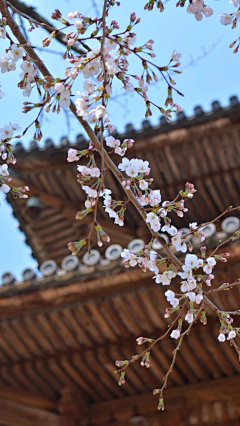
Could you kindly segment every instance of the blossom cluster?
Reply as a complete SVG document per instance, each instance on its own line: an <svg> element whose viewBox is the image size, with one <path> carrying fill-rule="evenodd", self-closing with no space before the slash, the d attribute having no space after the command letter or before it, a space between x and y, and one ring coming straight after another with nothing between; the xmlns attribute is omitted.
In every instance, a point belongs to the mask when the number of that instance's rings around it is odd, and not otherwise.
<svg viewBox="0 0 240 426"><path fill-rule="evenodd" d="M172 103L172 91L176 89L172 86L176 83L169 77L169 71L180 73L176 68L180 65L179 61L181 54L174 50L168 66L161 67L149 62L146 56L155 57L153 46L154 41L150 39L144 45L135 47L136 41L136 35L132 30L135 25L139 24L140 20L134 12L130 16L130 21L125 31L117 32L119 26L116 21L111 21L110 25L104 31L101 25L101 20L88 18L77 11L68 13L69 21L63 18L60 11L56 10L51 17L63 23L73 31L66 33L67 43L67 51L64 59L68 58L71 64L65 70L65 78L55 84L54 88L59 98L59 107L70 107L70 97L73 92L72 86L80 74L84 79L83 91L76 91L77 97L75 101L77 114L98 128L99 120L104 119L104 127L113 133L114 128L110 122L107 103L112 92L113 80L118 79L121 83L124 90L129 91L134 91L142 97L146 105L146 116L151 115L150 102L147 96L148 86L153 80L157 82L158 78L152 67L164 77L168 85L168 99L166 106L170 103L171 109L159 108L169 121L172 112L182 110L178 105ZM129 56L134 54L139 58L143 67L142 75L129 75ZM86 54L74 56L72 47L77 43L82 43L87 50ZM94 49L85 43L89 38L96 41L99 45ZM52 33L49 37L43 40L43 46L47 47L56 34ZM119 145L114 147L116 153L124 156L125 146L121 149ZM93 25L95 28L90 37L86 37L87 32ZM109 2L108 8L114 5Z"/></svg>
<svg viewBox="0 0 240 426"><path fill-rule="evenodd" d="M198 306L202 303L204 292L203 285L211 286L211 281L214 277L213 272L213 268L217 265L217 260L226 262L227 253L220 255L215 255L205 258L206 252L205 246L200 249L201 257L199 257L195 254L187 253L180 272L173 265L168 263L166 268L162 273L163 265L166 264L166 259L157 252L151 249L151 243L138 253L133 253L128 249L124 249L121 255L125 267L134 267L138 265L144 272L147 270L154 272L154 278L156 283L165 286L169 286L174 278L178 276L181 278L180 287L180 292L169 290L165 291L165 296L171 307L167 308L165 316L167 318L174 312L181 308L181 301L188 300L189 308L184 317L185 321L190 324L194 321ZM171 331L171 337L175 339L179 338L181 333L179 328ZM225 329L224 334L230 331ZM198 271L201 267L202 271Z"/></svg>
<svg viewBox="0 0 240 426"><path fill-rule="evenodd" d="M10 186L5 183L5 179L9 176L8 165L6 164L4 164L0 166L0 191L6 193L8 193L10 190L11 189Z"/></svg>
<svg viewBox="0 0 240 426"><path fill-rule="evenodd" d="M28 198L27 194L24 193L29 190L30 189L26 186L18 187L11 187L7 184L12 180L9 176L8 164L4 163L5 164L0 165L0 192L2 192L6 194L10 192L11 191L14 198Z"/></svg>
<svg viewBox="0 0 240 426"><path fill-rule="evenodd" d="M121 31L118 23L113 19L104 30L102 20L84 16L78 11L68 13L68 20L64 18L59 10L55 10L51 17L65 25L63 27L72 30L65 34L67 41L67 49L62 59L69 59L70 64L66 67L63 78L38 77L37 66L25 51L26 46L31 48L31 42L27 42L26 45L16 44L10 38L10 46L6 50L6 55L0 58L0 68L3 73L16 70L16 62L22 59L20 67L22 71L18 84L24 96L29 97L33 88L36 88L41 99L38 103L24 102L23 112L26 113L37 107L40 111L35 121L36 131L34 135L34 140L40 140L42 136L39 117L43 110L60 113L61 108L70 108L71 96L74 96L73 86L76 82L78 75L84 78L83 90L76 92L75 106L77 114L95 126L95 130L98 131L100 119L104 130L108 129L111 134L114 130L114 126L110 122L107 104L112 92L113 82L117 79L121 84L123 89L127 91L134 91L143 98L146 106L146 117L151 114L151 101L147 98L148 85L158 80L157 72L163 77L168 86L168 94L165 105L171 108L159 108L169 122L172 112L181 111L180 107L172 101L172 91L182 94L174 87L175 83L168 73L171 71L179 74L180 55L175 49L167 66L159 67L148 60L148 56L154 59L153 46L154 41L150 39L140 46L136 46L137 39L133 28L140 22L135 13L131 13L129 23L125 30ZM134 75L129 73L129 57L136 55L142 65L142 73ZM114 153L123 156L131 144L131 139L125 140L121 145L115 138ZM48 47L57 34L58 29L43 40L43 47ZM75 43L80 43L86 51L81 55L74 55L74 47ZM5 18L0 23L0 38L7 38ZM106 16L115 2L109 2L106 7ZM93 46L85 40L92 40L98 44ZM31 23L30 31L39 26ZM113 146L113 141L108 140L109 146ZM0 99L4 93L0 91ZM88 36L87 31L91 31Z"/></svg>
<svg viewBox="0 0 240 426"><path fill-rule="evenodd" d="M106 144L106 145L114 150L114 153L120 156L124 156L127 150L127 149L132 147L134 143L134 140L132 139L126 139L121 143L119 139L115 139L113 136L109 136L105 138Z"/></svg>
<svg viewBox="0 0 240 426"><path fill-rule="evenodd" d="M116 201L112 199L111 194L111 190L107 189L106 188L103 192L103 205L106 213L108 213L109 217L114 219L114 223L118 225L119 226L123 226L124 224L124 215L126 208L125 202L121 201Z"/></svg>
<svg viewBox="0 0 240 426"><path fill-rule="evenodd" d="M22 62L20 66L22 72L20 75L20 80L17 86L23 90L23 95L29 97L31 93L32 89L32 83L34 82L37 75L37 70L33 62L26 56L24 48L20 45L12 43L6 51L6 56L2 56L0 59L0 68L2 73L4 73L16 70L16 63L22 59Z"/></svg>
<svg viewBox="0 0 240 426"><path fill-rule="evenodd" d="M213 11L211 7L204 4L203 0L194 0L188 5L187 10L187 12L195 15L195 17L197 21L201 21L203 17L203 16L208 17L210 17L213 13Z"/></svg>
<svg viewBox="0 0 240 426"><path fill-rule="evenodd" d="M229 3L236 7L238 7L238 10L235 12L230 14L226 13L221 13L217 15L220 17L220 23L224 25L231 25L233 21L233 28L235 28L238 20L239 22L240 20L240 0L229 0Z"/></svg>

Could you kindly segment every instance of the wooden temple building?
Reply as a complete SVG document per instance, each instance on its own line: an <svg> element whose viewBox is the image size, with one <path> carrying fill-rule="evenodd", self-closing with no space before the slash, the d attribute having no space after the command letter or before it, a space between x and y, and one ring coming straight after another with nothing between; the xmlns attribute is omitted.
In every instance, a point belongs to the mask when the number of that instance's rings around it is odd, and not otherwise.
<svg viewBox="0 0 240 426"><path fill-rule="evenodd" d="M40 267L41 276L36 276L30 268L24 269L21 283L15 280L13 270L2 275L0 291L0 426L240 426L240 365L237 355L228 342L218 343L219 322L212 312L208 311L208 327L196 323L192 333L184 341L165 393L166 412L157 412L157 396L152 396L152 389L161 387L162 379L170 364L176 342L169 338L154 348L151 355L151 368L147 369L136 363L126 370L126 385L118 387L114 363L116 359L128 359L141 350L134 340L140 336L156 338L167 328L164 313L167 304L164 294L165 288L156 284L149 273L144 273L138 268L125 269L121 263L119 245L135 249L148 240L149 235L133 207L129 206L124 231L113 223L103 211L99 210L99 221L111 236L111 247L99 252L96 248L92 257L82 254L79 258L69 257L67 243L85 236L90 223L74 220L75 214L81 207L83 196L80 186L76 181L76 163L66 163L66 155L69 142L65 137L57 147L49 138L41 149L34 142L26 151L19 142L15 148L18 161L12 174L15 185L27 184L31 188L29 201L8 199ZM192 221L205 222L214 218L228 207L240 205L240 106L237 97L233 96L228 107L222 108L216 100L207 114L199 107L195 108L194 116L189 118L180 112L176 121L169 126L162 117L159 125L154 127L146 120L138 132L130 124L126 126L126 134L118 137L132 137L137 141L130 151L130 155L149 160L156 186L161 189L163 199L172 200L187 180L193 182L198 190L184 219L175 218L174 223L183 229ZM240 247L236 242L223 249L231 254L229 262L220 264L216 273L215 285L233 281L240 276ZM206 245L210 248L239 227L239 213L206 228ZM233 310L240 308L240 289L236 287L228 292L218 293L211 299L220 309ZM108 173L105 181L121 200L121 189ZM80 134L72 147L83 148L87 142ZM197 237L193 241L194 252L200 248L200 242Z"/></svg>

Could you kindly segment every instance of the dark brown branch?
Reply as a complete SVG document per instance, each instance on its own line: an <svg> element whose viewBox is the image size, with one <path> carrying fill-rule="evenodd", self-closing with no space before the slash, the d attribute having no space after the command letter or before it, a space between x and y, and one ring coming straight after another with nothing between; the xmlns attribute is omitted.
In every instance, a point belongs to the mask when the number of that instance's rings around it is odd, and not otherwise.
<svg viewBox="0 0 240 426"><path fill-rule="evenodd" d="M224 291L231 289L236 286L239 285L240 285L240 279L239 279L234 282L230 284L226 285L221 285L221 286L214 289L211 289L205 292L205 295L207 295L219 292Z"/></svg>
<svg viewBox="0 0 240 426"><path fill-rule="evenodd" d="M26 5L26 4L19 0L8 0L9 7L13 6L12 10L16 13L18 13L18 11L23 14L26 15L26 18L29 18L38 23L50 34L57 28L53 27L52 23L45 18L37 12L36 11L34 7ZM55 39L65 46L67 45L67 40L64 35L59 32L56 35ZM84 54L85 52L81 49L75 45L73 47L72 45L72 50L79 54Z"/></svg>

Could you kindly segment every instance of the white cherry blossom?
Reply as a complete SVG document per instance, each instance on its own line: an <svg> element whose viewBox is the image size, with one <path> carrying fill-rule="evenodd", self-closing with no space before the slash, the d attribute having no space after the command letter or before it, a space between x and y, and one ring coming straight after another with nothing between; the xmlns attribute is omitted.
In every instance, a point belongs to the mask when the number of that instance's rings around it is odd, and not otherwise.
<svg viewBox="0 0 240 426"><path fill-rule="evenodd" d="M163 285L170 285L172 279L176 276L175 272L169 270L165 270L163 274L159 274L153 277L154 278L156 283L159 284L161 283Z"/></svg>
<svg viewBox="0 0 240 426"><path fill-rule="evenodd" d="M202 293L198 294L197 293L195 301L198 305L199 304L202 302L203 298L203 297Z"/></svg>
<svg viewBox="0 0 240 426"><path fill-rule="evenodd" d="M194 318L194 316L192 312L190 311L189 310L185 317L185 319L189 324L193 322Z"/></svg>
<svg viewBox="0 0 240 426"><path fill-rule="evenodd" d="M178 53L175 49L172 54L171 60L174 61L179 62L180 58L182 57L181 53Z"/></svg>
<svg viewBox="0 0 240 426"><path fill-rule="evenodd" d="M222 333L220 333L218 337L219 342L224 342L226 339L225 335Z"/></svg>
<svg viewBox="0 0 240 426"><path fill-rule="evenodd" d="M56 83L54 86L54 89L56 93L60 94L66 90L65 85L63 83L59 82L60 83Z"/></svg>
<svg viewBox="0 0 240 426"><path fill-rule="evenodd" d="M83 89L89 93L87 94L92 94L94 92L95 88L95 84L89 80L85 80L84 82Z"/></svg>
<svg viewBox="0 0 240 426"><path fill-rule="evenodd" d="M197 226L197 222L191 222L193 223L189 223L189 229L192 230L196 230L198 225Z"/></svg>
<svg viewBox="0 0 240 426"><path fill-rule="evenodd" d="M107 115L107 111L105 107L106 106L100 105L98 106L97 107L95 113L97 120L101 119L102 118L106 115Z"/></svg>
<svg viewBox="0 0 240 426"><path fill-rule="evenodd" d="M67 161L69 162L78 161L79 159L78 154L77 156L78 152L76 149L71 148L68 150L68 154Z"/></svg>
<svg viewBox="0 0 240 426"><path fill-rule="evenodd" d="M8 176L9 175L8 166L7 164L4 164L0 166L0 175L4 176Z"/></svg>
<svg viewBox="0 0 240 426"><path fill-rule="evenodd" d="M142 190L146 190L148 187L148 182L147 182L144 180L140 180L139 183L139 188Z"/></svg>
<svg viewBox="0 0 240 426"><path fill-rule="evenodd" d="M78 19L79 20L75 20L74 25L75 25L77 29L81 29L85 26L84 25L82 21Z"/></svg>
<svg viewBox="0 0 240 426"><path fill-rule="evenodd" d="M212 273L212 269L211 265L207 265L209 264L205 265L203 268L203 271L208 275Z"/></svg>
<svg viewBox="0 0 240 426"><path fill-rule="evenodd" d="M181 241L181 235L179 232L171 238L171 240L172 244L176 247L180 245Z"/></svg>
<svg viewBox="0 0 240 426"><path fill-rule="evenodd" d="M235 338L236 336L236 332L233 330L231 330L228 334L228 335L227 339L230 340Z"/></svg>
<svg viewBox="0 0 240 426"><path fill-rule="evenodd" d="M165 293L166 298L168 302L169 302L175 298L175 293L171 290L167 290Z"/></svg>
<svg viewBox="0 0 240 426"><path fill-rule="evenodd" d="M7 193L12 189L6 184L2 184L0 188L0 191L6 193Z"/></svg>
<svg viewBox="0 0 240 426"><path fill-rule="evenodd" d="M199 260L197 256L194 254L187 254L185 258L185 265L188 267L192 269L197 268L198 268L199 264Z"/></svg>
<svg viewBox="0 0 240 426"><path fill-rule="evenodd" d="M130 266L134 267L135 266L137 265L137 256L134 254L129 251L131 250L125 249L124 249L121 254L122 259L123 257L124 262L128 262Z"/></svg>
<svg viewBox="0 0 240 426"><path fill-rule="evenodd" d="M8 58L4 56L3 55L0 59L0 64L1 72L4 73L8 71L9 71L9 65Z"/></svg>
<svg viewBox="0 0 240 426"><path fill-rule="evenodd" d="M220 23L224 25L230 25L232 23L232 19L230 14L225 13L221 13L217 15L220 17Z"/></svg>
<svg viewBox="0 0 240 426"><path fill-rule="evenodd" d="M160 190L151 190L149 194L150 203L149 204L153 207L158 206L161 202L161 195Z"/></svg>
<svg viewBox="0 0 240 426"><path fill-rule="evenodd" d="M122 157L122 161L118 166L119 170L123 171L127 171L125 170L129 167L130 161L128 158L124 157L123 159Z"/></svg>
<svg viewBox="0 0 240 426"><path fill-rule="evenodd" d="M206 260L209 266L210 265L212 267L214 267L216 265L216 261L214 257L210 257L206 259Z"/></svg>
<svg viewBox="0 0 240 426"><path fill-rule="evenodd" d="M186 295L189 299L190 301L195 302L196 296L195 292L190 292L186 293Z"/></svg>
<svg viewBox="0 0 240 426"><path fill-rule="evenodd" d="M60 107L63 107L68 108L70 105L70 92L69 90L65 90L61 92L59 102Z"/></svg>
<svg viewBox="0 0 240 426"><path fill-rule="evenodd" d="M240 0L229 0L229 3L235 6L235 7L239 7L240 5Z"/></svg>
<svg viewBox="0 0 240 426"><path fill-rule="evenodd" d="M138 174L138 170L137 165L131 162L130 163L130 164L126 170L125 169L126 174L130 177L136 177Z"/></svg>
<svg viewBox="0 0 240 426"><path fill-rule="evenodd" d="M33 64L29 61L24 60L21 65L20 67L23 71L24 73L28 73L33 74L34 72L34 68Z"/></svg>
<svg viewBox="0 0 240 426"><path fill-rule="evenodd" d="M16 62L23 57L24 53L24 49L20 46L15 45L17 44L12 44L11 46L11 50L8 51L8 55L12 60L12 61Z"/></svg>
<svg viewBox="0 0 240 426"><path fill-rule="evenodd" d="M11 125L6 125L2 128L0 128L0 135L2 139L4 139L11 138L13 135L14 130L13 129Z"/></svg>
<svg viewBox="0 0 240 426"><path fill-rule="evenodd" d="M159 218L158 217L158 216L151 212L152 213L148 213L146 217L146 222L150 224L151 228L152 229L156 232L158 232L159 231L161 227Z"/></svg>
<svg viewBox="0 0 240 426"><path fill-rule="evenodd" d="M170 335L171 338L178 339L179 338L181 333L180 334L180 330L176 329L174 331L173 329Z"/></svg>
<svg viewBox="0 0 240 426"><path fill-rule="evenodd" d="M97 198L97 192L96 190L91 188L88 186L83 185L82 188L86 193L88 196L89 194L89 197L93 198Z"/></svg>

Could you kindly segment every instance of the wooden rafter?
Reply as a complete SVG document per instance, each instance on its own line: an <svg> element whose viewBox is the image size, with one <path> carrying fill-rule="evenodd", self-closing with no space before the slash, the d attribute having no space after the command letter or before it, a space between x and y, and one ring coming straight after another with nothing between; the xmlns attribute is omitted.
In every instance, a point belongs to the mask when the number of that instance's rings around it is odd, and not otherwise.
<svg viewBox="0 0 240 426"><path fill-rule="evenodd" d="M54 426L62 426L60 415L51 412L43 409L32 407L10 400L4 398L0 398L0 420L4 425L9 426L41 426L45 425Z"/></svg>
<svg viewBox="0 0 240 426"><path fill-rule="evenodd" d="M240 402L240 376L238 376L194 384L168 389L165 392L165 400L167 409L167 413L178 410L182 407L182 409L188 409L197 402L200 404L201 402L221 400L231 401L237 404ZM157 397L155 397L151 394L140 395L136 396L109 401L93 405L89 408L91 422L95 425L105 425L112 421L113 417L112 413L114 413L114 420L126 421L133 416L140 415L150 415L156 413ZM161 423L161 418L159 415L159 420Z"/></svg>

